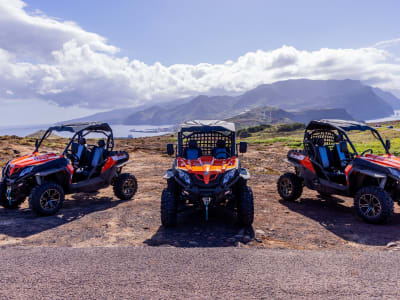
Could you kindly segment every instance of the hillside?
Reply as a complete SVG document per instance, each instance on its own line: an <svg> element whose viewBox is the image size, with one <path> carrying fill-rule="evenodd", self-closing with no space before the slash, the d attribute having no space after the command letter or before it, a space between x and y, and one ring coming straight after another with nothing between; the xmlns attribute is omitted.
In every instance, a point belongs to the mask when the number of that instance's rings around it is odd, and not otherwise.
<svg viewBox="0 0 400 300"><path fill-rule="evenodd" d="M237 128L241 128L255 126L263 124L288 123L292 123L296 122L301 123L307 123L314 119L323 119L321 118L337 119L354 120L352 116L343 109L333 109L307 110L299 112L288 112L284 110L270 107L264 107L260 108L255 108L251 110L234 117L228 119L228 121L234 122L236 124Z"/></svg>
<svg viewBox="0 0 400 300"><path fill-rule="evenodd" d="M299 79L282 81L269 84L264 84L237 96L210 96L202 95L192 98L179 99L157 104L106 112L86 117L78 120L92 120L107 121L114 124L137 125L171 125L193 119L222 119L231 118L253 109L267 106L289 111L298 111L332 109L339 109L346 110L351 117L357 120L366 120L392 116L395 109L400 108L400 100L390 93L363 84L359 81L353 80L315 80Z"/></svg>

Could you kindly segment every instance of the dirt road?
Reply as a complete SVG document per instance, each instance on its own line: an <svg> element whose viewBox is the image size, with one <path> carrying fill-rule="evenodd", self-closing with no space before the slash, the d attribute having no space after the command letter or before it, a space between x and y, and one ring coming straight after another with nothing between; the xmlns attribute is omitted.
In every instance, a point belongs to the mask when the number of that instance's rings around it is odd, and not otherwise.
<svg viewBox="0 0 400 300"><path fill-rule="evenodd" d="M398 253L383 252L315 251L263 249L213 248L183 249L172 247L122 247L100 248L36 248L0 249L0 298L35 299L153 299L197 299L201 298L248 299L352 299L356 298L367 299L398 299L400 295L398 287L400 258Z"/></svg>
<svg viewBox="0 0 400 300"><path fill-rule="evenodd" d="M117 148L129 150L133 162L126 170L133 173L138 177L139 190L133 201L123 202L114 197L111 187L96 194L79 194L68 196L63 208L57 216L39 218L32 214L25 202L20 210L11 211L0 208L0 246L61 246L65 247L120 246L148 246L170 245L178 247L221 247L238 245L245 235L252 237L253 231L245 232L237 226L235 216L230 212L225 210L211 211L210 222L205 222L203 212L186 211L181 214L178 228L166 230L160 227L159 209L161 192L165 185L162 177L165 170L171 166L173 159L163 154L167 138L155 138L138 140L117 140ZM313 192L306 190L299 202L291 203L281 201L276 191L276 181L279 175L291 168L284 162L286 149L278 143L271 145L250 145L249 151L242 159L242 164L249 169L252 176L250 183L255 195L255 220L253 228L257 239L247 243L246 247L298 249L353 249L384 250L387 243L400 240L400 216L397 204L395 210L396 214L391 224L378 226L363 223L354 216L351 199L321 199ZM29 152L29 147L17 146L20 153ZM17 147L10 144L9 148Z"/></svg>

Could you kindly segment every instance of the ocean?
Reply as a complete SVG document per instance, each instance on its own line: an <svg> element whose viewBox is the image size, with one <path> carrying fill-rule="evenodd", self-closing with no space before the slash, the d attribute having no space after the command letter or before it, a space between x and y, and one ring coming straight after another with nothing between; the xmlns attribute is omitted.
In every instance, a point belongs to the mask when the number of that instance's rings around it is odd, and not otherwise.
<svg viewBox="0 0 400 300"><path fill-rule="evenodd" d="M155 130L162 128L171 127L171 125L154 126L150 125L111 125L115 137L128 138L126 137L130 136L134 138L141 137L155 136L162 135L169 132L131 132L130 130L142 131ZM0 136L7 135L14 135L24 137L40 130L45 130L52 125L46 124L48 125L36 125L26 126L28 125L20 126L0 126ZM68 133L64 136L71 136Z"/></svg>

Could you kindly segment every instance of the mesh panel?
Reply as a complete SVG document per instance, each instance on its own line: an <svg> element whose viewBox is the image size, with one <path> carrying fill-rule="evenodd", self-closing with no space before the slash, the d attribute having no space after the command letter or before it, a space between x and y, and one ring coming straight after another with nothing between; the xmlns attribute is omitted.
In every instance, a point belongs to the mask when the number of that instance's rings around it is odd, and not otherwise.
<svg viewBox="0 0 400 300"><path fill-rule="evenodd" d="M310 134L309 138L307 140L311 142L314 145L318 145L318 142L321 138L323 141L323 145L328 147L332 149L332 148L335 143L335 138L337 134L333 131L321 130L315 130L310 133ZM310 150L310 144L306 143L305 144L305 150Z"/></svg>
<svg viewBox="0 0 400 300"><path fill-rule="evenodd" d="M180 153L183 153L183 149L188 148L189 141L194 140L197 142L199 148L201 148L203 155L212 155L212 151L216 146L217 140L224 140L226 143L226 148L232 149L232 133L225 134L221 132L195 132L186 136L182 134L181 135L182 144L181 145Z"/></svg>

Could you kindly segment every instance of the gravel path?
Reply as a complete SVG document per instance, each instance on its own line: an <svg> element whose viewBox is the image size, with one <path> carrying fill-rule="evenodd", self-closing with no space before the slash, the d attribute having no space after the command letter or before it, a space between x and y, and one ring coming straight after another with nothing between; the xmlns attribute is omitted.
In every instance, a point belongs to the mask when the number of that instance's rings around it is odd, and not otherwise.
<svg viewBox="0 0 400 300"><path fill-rule="evenodd" d="M306 251L267 249L215 248L133 247L90 248L67 248L49 247L21 248L5 248L0 250L0 298L37 299L76 299L189 298L236 298L299 299L322 298L326 299L361 298L400 298L400 290L398 286L400 261L399 253L393 252Z"/></svg>

